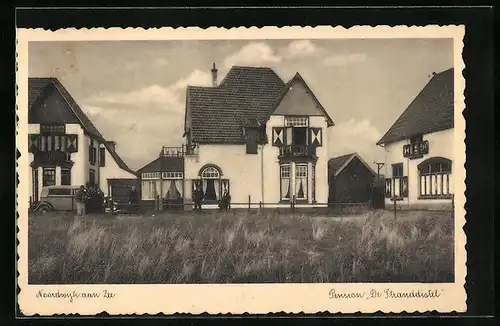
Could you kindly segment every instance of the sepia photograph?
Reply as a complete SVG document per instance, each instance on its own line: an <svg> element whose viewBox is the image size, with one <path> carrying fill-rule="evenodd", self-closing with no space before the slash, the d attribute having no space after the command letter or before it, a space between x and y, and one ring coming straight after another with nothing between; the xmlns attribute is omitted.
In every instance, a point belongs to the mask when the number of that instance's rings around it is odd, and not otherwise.
<svg viewBox="0 0 500 326"><path fill-rule="evenodd" d="M47 40L26 42L25 118L26 132L17 137L25 143L26 193L22 198L27 208L25 251L27 285L44 285L221 284L340 284L344 283L455 284L456 276L457 225L455 193L464 186L464 154L455 130L457 104L456 83L463 68L457 60L457 40L452 37L283 37L268 38L146 39ZM432 297L442 290L426 290L412 294L380 290L387 297ZM355 294L329 289L330 298L345 298ZM37 296L43 297L46 290L37 290ZM465 244L460 233L462 252Z"/></svg>

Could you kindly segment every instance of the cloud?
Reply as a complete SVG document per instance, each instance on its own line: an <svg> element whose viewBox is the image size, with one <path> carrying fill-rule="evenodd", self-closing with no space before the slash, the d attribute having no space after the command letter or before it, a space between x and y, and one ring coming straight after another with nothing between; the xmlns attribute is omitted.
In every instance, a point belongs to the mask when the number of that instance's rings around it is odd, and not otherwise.
<svg viewBox="0 0 500 326"><path fill-rule="evenodd" d="M253 65L270 64L282 62L282 58L276 54L274 50L267 44L263 42L253 42L245 45L238 51L228 56L224 60L224 65L227 69L234 65L247 65L251 66Z"/></svg>
<svg viewBox="0 0 500 326"><path fill-rule="evenodd" d="M349 153L356 152L369 164L373 167L375 166L374 161L381 159L384 151L375 144L381 138L381 134L376 127L371 124L370 120L366 119L361 120L351 119L347 121L339 122L334 126L332 128L330 135L330 149L329 153L330 157L333 157Z"/></svg>
<svg viewBox="0 0 500 326"><path fill-rule="evenodd" d="M210 86L211 84L211 74L207 72L202 71L198 69L197 69L193 71L188 75L188 76L177 81L173 86L176 89L184 89L187 85L194 86Z"/></svg>
<svg viewBox="0 0 500 326"><path fill-rule="evenodd" d="M283 56L287 59L292 58L303 58L312 56L316 55L324 50L318 47L314 43L309 40L298 40L292 42L285 48L283 52Z"/></svg>
<svg viewBox="0 0 500 326"><path fill-rule="evenodd" d="M105 138L117 141L117 150L119 154L124 153L123 157L132 169L138 169L153 160L159 153L161 146L180 146L184 127L184 100L186 85L202 86L211 84L211 74L198 70L193 70L190 74L167 86L153 84L128 92L108 92L91 95L82 101L82 108L100 131Z"/></svg>
<svg viewBox="0 0 500 326"><path fill-rule="evenodd" d="M128 92L110 92L91 95L84 101L91 106L94 105L119 104L129 106L155 107L166 106L178 106L183 104L182 97L187 85L200 86L206 86L210 84L211 78L210 74L197 69L193 71L187 76L168 86L163 86L155 84L151 85L135 90Z"/></svg>
<svg viewBox="0 0 500 326"><path fill-rule="evenodd" d="M360 53L352 53L354 54L344 55L334 55L328 56L323 59L323 64L327 65L328 66L344 66L352 63L356 63L363 62L367 60L367 58L366 54Z"/></svg>

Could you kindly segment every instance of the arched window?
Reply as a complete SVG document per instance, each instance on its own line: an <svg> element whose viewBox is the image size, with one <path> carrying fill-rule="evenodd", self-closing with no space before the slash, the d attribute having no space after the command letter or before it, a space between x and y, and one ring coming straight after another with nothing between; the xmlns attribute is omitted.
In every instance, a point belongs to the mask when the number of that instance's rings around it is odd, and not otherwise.
<svg viewBox="0 0 500 326"><path fill-rule="evenodd" d="M220 178L220 174L219 170L214 167L210 166L202 170L201 175L202 178L205 179L218 179Z"/></svg>
<svg viewBox="0 0 500 326"><path fill-rule="evenodd" d="M440 157L434 157L426 160L418 165L420 184L419 186L420 190L420 196L423 198L444 198L449 197L453 193L452 170L452 161L448 159Z"/></svg>
<svg viewBox="0 0 500 326"><path fill-rule="evenodd" d="M221 178L222 174L221 169L213 165L209 165L202 167L199 174L201 179L201 185L204 196L204 202L217 202L221 197L221 190L222 192Z"/></svg>

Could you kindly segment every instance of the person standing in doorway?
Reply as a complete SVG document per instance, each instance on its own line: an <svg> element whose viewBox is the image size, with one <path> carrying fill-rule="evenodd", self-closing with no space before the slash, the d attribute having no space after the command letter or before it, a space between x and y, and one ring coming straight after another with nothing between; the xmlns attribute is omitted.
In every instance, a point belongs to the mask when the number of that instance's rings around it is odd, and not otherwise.
<svg viewBox="0 0 500 326"><path fill-rule="evenodd" d="M85 204L87 196L86 191L84 186L82 185L75 193L75 200L77 212L77 216L81 216L85 215Z"/></svg>
<svg viewBox="0 0 500 326"><path fill-rule="evenodd" d="M135 186L132 186L131 189L129 196L129 203L131 207L131 211L134 213L137 213L138 209L139 197L138 191L136 190Z"/></svg>
<svg viewBox="0 0 500 326"><path fill-rule="evenodd" d="M195 212L197 210L201 211L202 207L202 202L204 194L199 185L195 189L193 198L194 204L194 208Z"/></svg>

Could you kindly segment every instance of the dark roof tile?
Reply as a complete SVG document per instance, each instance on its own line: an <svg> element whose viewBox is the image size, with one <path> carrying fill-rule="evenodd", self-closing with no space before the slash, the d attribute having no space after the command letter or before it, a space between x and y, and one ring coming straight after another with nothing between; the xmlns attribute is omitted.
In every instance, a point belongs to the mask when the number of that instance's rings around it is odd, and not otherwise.
<svg viewBox="0 0 500 326"><path fill-rule="evenodd" d="M154 160L138 170L138 173L157 172L184 172L184 161L183 157L173 157L163 156Z"/></svg>
<svg viewBox="0 0 500 326"><path fill-rule="evenodd" d="M425 134L439 131L449 129L454 127L454 69L452 68L434 75L432 78L403 113L401 115L377 144L386 144L409 138L416 135Z"/></svg>
<svg viewBox="0 0 500 326"><path fill-rule="evenodd" d="M243 127L247 127L265 123L276 107L277 100L283 97L287 89L286 85L283 81L271 68L263 67L253 67L233 66L218 87L205 87L187 86L187 104L191 118L192 140L198 142L245 143Z"/></svg>

